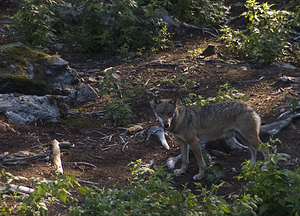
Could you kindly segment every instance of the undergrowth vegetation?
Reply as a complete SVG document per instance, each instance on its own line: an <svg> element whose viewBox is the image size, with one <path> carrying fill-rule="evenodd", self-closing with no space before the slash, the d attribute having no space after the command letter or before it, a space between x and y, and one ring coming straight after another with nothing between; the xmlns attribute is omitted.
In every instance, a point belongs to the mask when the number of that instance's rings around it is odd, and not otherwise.
<svg viewBox="0 0 300 216"><path fill-rule="evenodd" d="M218 96L205 98L200 95L195 94L190 92L186 98L184 98L184 102L189 105L205 106L206 105L210 104L214 104L226 101L230 101L239 100L247 101L249 100L243 93L239 93L234 87L231 87L227 82L219 87L217 94L217 95Z"/></svg>
<svg viewBox="0 0 300 216"><path fill-rule="evenodd" d="M206 0L164 1L144 0L140 1L128 0L122 0L110 2L93 0L72 2L52 0L23 0L20 9L14 17L16 30L22 40L38 47L49 48L54 47L58 42L70 44L69 46L81 51L113 51L123 55L129 51L135 51L139 52L145 49L150 49L156 51L172 47L173 43L171 39L171 35L161 17L162 13L169 13L180 20L185 21L204 26L218 26L225 21L228 8L224 6L223 1L219 0L210 1Z"/></svg>
<svg viewBox="0 0 300 216"><path fill-rule="evenodd" d="M148 99L149 94L148 93L148 86L146 85L134 84L130 82L125 82L119 81L114 77L115 71L111 70L106 73L105 79L100 82L99 86L100 90L99 95L100 97L107 96L111 99L104 102L108 104L107 112L106 115L113 121L114 125L119 125L123 126L129 124L132 117L133 117L133 113L132 109L130 105L133 99L137 100L141 98L144 99Z"/></svg>
<svg viewBox="0 0 300 216"><path fill-rule="evenodd" d="M240 57L245 58L253 62L264 63L269 63L276 60L280 61L285 60L283 61L299 62L300 58L299 42L294 41L296 28L299 28L299 18L300 10L299 6L295 12L284 10L271 9L273 5L266 3L260 4L254 0L248 0L246 4L247 11L242 14L248 21L246 29L234 29L231 27L224 27L222 31L224 33L221 38L227 45L228 51Z"/></svg>
<svg viewBox="0 0 300 216"><path fill-rule="evenodd" d="M72 2L52 0L23 0L20 8L14 17L14 24L20 39L36 47L47 49L56 47L60 43L68 44L70 48L86 52L103 51L113 51L125 56L130 50L139 53L146 49L157 51L173 47L172 34L168 31L167 24L161 20L162 14L168 14L181 21L199 26L220 27L228 20L229 8L224 5L223 1L219 0L210 1L206 0L163 1L145 0L140 1L128 0L122 0L111 2L93 0ZM253 0L249 0L245 4L247 11L240 15L248 20L246 28L236 29L232 27L223 26L221 40L225 41L228 51L239 57L260 63L269 63L275 60L286 61L297 63L300 59L299 44L295 30L299 28L300 8L296 1L292 1L287 5L286 10L279 10L273 9L274 5L266 3L261 4Z"/></svg>
<svg viewBox="0 0 300 216"><path fill-rule="evenodd" d="M127 186L110 188L86 187L79 184L74 176L60 175L53 180L27 179L14 176L2 170L0 181L5 185L1 189L0 215L48 215L51 209L58 208L70 215L246 215L300 215L300 169L290 170L284 168L285 162L289 160L289 156L285 154L271 154L265 161L259 161L253 164L249 161L243 163L241 172L236 178L245 183L241 191L230 198L218 195L218 190L222 189L222 184L205 187L199 182L195 183L197 188L193 193L186 184L181 190L173 187L174 174L168 173L162 165L150 169L144 167L141 159L132 164L132 173ZM220 27L228 18L228 9L221 0L185 0L181 1L143 0L139 1L129 0L110 1L82 0L69 2L54 0L23 0L20 9L14 17L14 24L20 38L25 42L45 50L55 48L59 42L77 50L85 52L110 51L125 54L131 51L140 52L146 49L157 51L173 47L172 35L160 17L161 13L168 13L181 21L200 26ZM231 27L224 27L221 39L226 43L228 51L241 58L260 63L269 63L273 61L287 61L299 63L299 44L295 39L294 32L299 26L299 5L291 11L292 6L284 10L277 10L267 3L260 4L254 0L248 0L246 6L247 11L241 15L247 19L248 23L245 29L235 29ZM118 80L114 76L115 71L108 71L104 79L99 83L100 95L107 106L107 116L112 120L114 125L127 125L133 116L131 103L140 99L148 100L148 86ZM176 84L180 92L188 96L184 99L185 104L201 106L224 101L241 100L249 99L227 84L221 85L215 97L204 98L200 95L190 93L197 83L189 78L189 74L182 73L178 77L170 79L160 79L161 83L167 82ZM25 194L11 191L11 183L31 186L35 192ZM205 178L211 182L222 174L215 165L207 168Z"/></svg>
<svg viewBox="0 0 300 216"><path fill-rule="evenodd" d="M218 195L218 190L222 188L222 184L209 187L202 186L200 182L195 182L197 189L195 194L185 184L182 190L174 189L173 182L174 174L166 172L163 166L158 166L151 169L144 166L141 160L131 163L132 169L132 173L129 184L120 189L116 186L112 188L99 188L95 186L90 187L82 186L77 182L74 176L70 177L66 175L56 176L56 180L42 180L34 179L30 180L14 176L9 173L2 171L1 176L1 182L9 184L15 183L21 180L27 184L31 184L34 192L25 195L15 192L10 192L10 185L2 190L0 209L1 214L44 215L48 215L50 207L55 208L59 207L65 213L71 215L246 215L299 215L300 209L300 203L299 199L300 189L300 170L291 171L283 168L284 162L288 160L289 156L285 154L271 154L269 158L264 161L259 161L254 164L249 161L243 162L242 171L236 178L245 182L244 186L240 192L236 194L229 200L222 196Z"/></svg>

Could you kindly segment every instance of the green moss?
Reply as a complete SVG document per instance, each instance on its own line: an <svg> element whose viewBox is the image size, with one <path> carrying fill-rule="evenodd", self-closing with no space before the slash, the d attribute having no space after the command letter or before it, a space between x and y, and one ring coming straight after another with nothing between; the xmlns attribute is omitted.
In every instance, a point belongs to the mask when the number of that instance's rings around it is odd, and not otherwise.
<svg viewBox="0 0 300 216"><path fill-rule="evenodd" d="M31 74L32 72L29 67L33 66L36 75L34 79L43 79L45 75L45 70L44 65L48 60L53 58L52 56L47 54L31 48L20 43L14 43L12 44L8 44L0 46L0 74L10 74L14 75L19 74L25 75L27 74Z"/></svg>
<svg viewBox="0 0 300 216"><path fill-rule="evenodd" d="M13 93L31 95L38 95L40 96L48 94L52 94L52 87L47 84L46 82L37 80L31 80L25 75L20 74L18 75L6 75L0 74L0 93Z"/></svg>
<svg viewBox="0 0 300 216"><path fill-rule="evenodd" d="M56 104L59 109L60 114L62 119L66 119L68 116L68 111L69 109L66 103L63 99L56 97L58 96L52 95L52 96L48 98L50 99L49 100L51 104L57 103Z"/></svg>
<svg viewBox="0 0 300 216"><path fill-rule="evenodd" d="M16 44L9 44L0 46L1 54L0 52L1 60L0 64L9 64L7 65L13 64L17 64L28 65L28 64L33 62L34 63L42 59L52 58L53 57L45 53L32 49L29 47L19 43L14 43Z"/></svg>
<svg viewBox="0 0 300 216"><path fill-rule="evenodd" d="M51 94L53 90L51 86L43 80L46 80L46 71L45 66L46 62L53 58L52 56L47 54L31 48L20 43L13 43L0 46L0 93L8 93L29 94L40 95ZM29 74L34 74L34 79L29 79Z"/></svg>

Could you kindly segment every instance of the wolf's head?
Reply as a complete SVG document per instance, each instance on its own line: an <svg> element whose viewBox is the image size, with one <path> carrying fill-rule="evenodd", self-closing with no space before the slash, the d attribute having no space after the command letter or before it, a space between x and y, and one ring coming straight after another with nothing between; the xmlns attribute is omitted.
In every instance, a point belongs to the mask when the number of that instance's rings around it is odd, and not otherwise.
<svg viewBox="0 0 300 216"><path fill-rule="evenodd" d="M158 120L163 128L168 129L171 125L173 118L175 117L178 103L178 100L166 99L156 100L158 99L154 99L150 101L150 104L153 109L153 111Z"/></svg>

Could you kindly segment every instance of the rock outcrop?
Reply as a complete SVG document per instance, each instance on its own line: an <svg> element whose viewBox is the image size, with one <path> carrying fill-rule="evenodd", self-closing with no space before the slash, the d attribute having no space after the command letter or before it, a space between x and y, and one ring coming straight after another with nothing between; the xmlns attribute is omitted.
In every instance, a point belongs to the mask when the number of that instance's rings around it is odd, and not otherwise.
<svg viewBox="0 0 300 216"><path fill-rule="evenodd" d="M98 95L91 86L79 82L78 74L75 69L70 68L68 62L56 55L49 55L29 47L21 43L14 43L0 46L0 112L4 113L12 121L17 123L24 124L41 119L49 119L55 121L61 114L61 110L58 104L65 103L64 107L69 107L65 104L75 104L82 103L96 99ZM60 102L57 101L59 98Z"/></svg>

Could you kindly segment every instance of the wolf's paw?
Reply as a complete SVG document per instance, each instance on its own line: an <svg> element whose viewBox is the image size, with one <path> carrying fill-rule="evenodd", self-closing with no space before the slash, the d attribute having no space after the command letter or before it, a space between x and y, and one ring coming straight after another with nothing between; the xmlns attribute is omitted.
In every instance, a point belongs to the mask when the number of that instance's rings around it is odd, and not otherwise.
<svg viewBox="0 0 300 216"><path fill-rule="evenodd" d="M184 173L186 171L183 169L178 169L174 170L174 172L175 174L180 175Z"/></svg>
<svg viewBox="0 0 300 216"><path fill-rule="evenodd" d="M204 175L204 171L202 171L197 174L193 176L193 180L196 181L201 179Z"/></svg>

